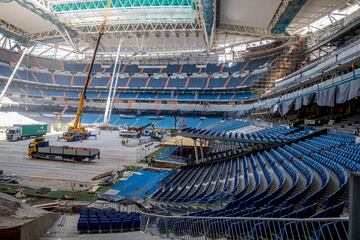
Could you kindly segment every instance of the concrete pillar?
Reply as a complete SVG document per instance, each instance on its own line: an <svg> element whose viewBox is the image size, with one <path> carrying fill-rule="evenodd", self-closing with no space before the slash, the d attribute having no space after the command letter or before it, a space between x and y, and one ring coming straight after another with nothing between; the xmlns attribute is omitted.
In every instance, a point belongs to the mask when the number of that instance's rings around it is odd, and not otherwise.
<svg viewBox="0 0 360 240"><path fill-rule="evenodd" d="M348 239L351 240L358 240L360 237L360 184L360 173L350 173L350 177L349 198L349 230Z"/></svg>

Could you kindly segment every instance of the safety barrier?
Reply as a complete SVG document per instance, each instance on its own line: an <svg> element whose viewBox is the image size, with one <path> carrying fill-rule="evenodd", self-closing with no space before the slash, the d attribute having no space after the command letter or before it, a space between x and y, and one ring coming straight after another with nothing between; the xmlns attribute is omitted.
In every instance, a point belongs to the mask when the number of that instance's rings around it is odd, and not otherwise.
<svg viewBox="0 0 360 240"><path fill-rule="evenodd" d="M296 218L251 218L239 217L235 218L225 217L210 217L188 216L165 216L142 213L140 219L140 230L146 234L158 235L162 237L170 238L189 239L257 239L324 239L336 239L340 240L344 239L348 239L348 218L308 218L304 219Z"/></svg>

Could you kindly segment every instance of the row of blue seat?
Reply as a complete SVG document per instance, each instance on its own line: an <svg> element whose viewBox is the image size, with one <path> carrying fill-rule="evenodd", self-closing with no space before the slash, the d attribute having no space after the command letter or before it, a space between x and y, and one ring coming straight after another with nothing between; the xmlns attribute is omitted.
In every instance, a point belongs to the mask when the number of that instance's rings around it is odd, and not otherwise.
<svg viewBox="0 0 360 240"><path fill-rule="evenodd" d="M119 212L112 209L93 209L87 208L81 210L80 215L77 226L78 231L81 232L99 233L110 232L138 231L140 228L140 214L135 212L130 213L124 212Z"/></svg>
<svg viewBox="0 0 360 240"><path fill-rule="evenodd" d="M352 158L340 156L337 152L355 153L348 151L346 145L350 145L352 149L357 149L359 145L354 145L354 138L335 134L326 134L279 147L252 154L231 158L231 153L227 156L228 160L221 161L221 156L217 162L185 168L177 171L176 174L165 179L164 187L157 192L164 198L153 198L162 202L167 200L166 195L170 189L173 195L184 189L189 192L198 192L205 189L209 194L213 191L207 191L209 185L217 186L219 181L223 183L218 190L230 192L234 194L225 207L217 210L207 210L191 214L191 216L206 217L272 217L305 218L339 217L347 203L339 203L339 198L344 192L348 183L348 170L360 172L360 164ZM185 220L182 219L167 223L173 233L183 235L200 236L204 234L209 237L219 238L223 237L232 238L238 237L238 230L246 227L244 238L250 238L260 233L266 235L271 230L270 234L292 239L291 232L295 229L299 229L300 234L304 234L299 224L280 224L277 229L271 229L267 222L263 222L251 225L246 221L232 223L215 220L207 222L205 226L200 227L200 221ZM322 227L319 225L310 229L310 234L316 238L320 232L327 234ZM181 203L190 203L197 198L185 198ZM231 181L238 184L235 190L228 187ZM210 198L205 198L202 194L203 203L212 203ZM181 175L181 187L178 188L177 179ZM299 134L296 136L305 136L295 131L286 135ZM199 135L209 132L201 130L196 130ZM299 186L300 174L304 182ZM330 184L336 190L328 191ZM166 184L167 179L172 184ZM163 228L160 223L157 228ZM215 232L221 236L214 236ZM236 178L237 174L241 178Z"/></svg>
<svg viewBox="0 0 360 240"><path fill-rule="evenodd" d="M210 71L207 75L199 77L195 75L191 75L184 77L171 77L171 74L159 77L147 76L139 76L133 75L130 77L118 77L117 87L142 88L162 89L164 88L191 89L210 89L237 88L240 86L251 86L253 80L258 79L259 75L255 74L244 76L233 76L215 77L211 74L215 73ZM71 87L72 86L83 86L86 80L86 75L52 73L47 71L36 72L38 71L22 70L18 70L14 79L44 84L54 84ZM103 88L109 85L111 76L107 75L101 75L97 76L95 75L91 77L89 87L101 87ZM9 77L11 73L10 69L0 64L0 76ZM95 72L96 73L103 73L101 72Z"/></svg>

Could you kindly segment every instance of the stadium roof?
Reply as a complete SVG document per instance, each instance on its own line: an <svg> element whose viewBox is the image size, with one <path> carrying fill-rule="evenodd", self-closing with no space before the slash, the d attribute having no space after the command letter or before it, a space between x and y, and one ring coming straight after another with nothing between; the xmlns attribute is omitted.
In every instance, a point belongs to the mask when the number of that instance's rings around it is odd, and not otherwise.
<svg viewBox="0 0 360 240"><path fill-rule="evenodd" d="M118 45L121 38L121 57L134 60L153 59L171 59L175 61L195 58L199 60L215 61L222 55L235 53L226 49L253 42L269 42L263 40L282 40L308 26L315 21L336 11L356 4L355 0L250 0L112 0L104 36L99 51L100 59L114 59ZM83 59L91 56L105 10L107 0L0 0L0 34L14 40L20 45L35 46L31 54L54 57L61 59ZM231 59L235 56L223 59Z"/></svg>

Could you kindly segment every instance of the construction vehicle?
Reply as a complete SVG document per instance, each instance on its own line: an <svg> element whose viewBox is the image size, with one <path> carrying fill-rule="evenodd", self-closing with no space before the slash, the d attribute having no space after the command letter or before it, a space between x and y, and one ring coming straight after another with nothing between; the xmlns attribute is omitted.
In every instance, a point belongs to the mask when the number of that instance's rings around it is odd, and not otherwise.
<svg viewBox="0 0 360 240"><path fill-rule="evenodd" d="M87 159L89 161L93 160L96 158L100 158L100 150L96 148L82 148L78 147L60 146L50 146L49 141L45 140L42 136L41 138L37 138L30 143L28 147L28 156L34 159L56 160L63 161L82 161Z"/></svg>
<svg viewBox="0 0 360 240"><path fill-rule="evenodd" d="M62 136L58 138L69 142L80 141L85 140L90 138L91 137L95 137L96 139L97 135L95 134L93 134L89 131L82 133L83 134L76 132L72 132L66 131L68 132L64 132Z"/></svg>
<svg viewBox="0 0 360 240"><path fill-rule="evenodd" d="M136 131L131 131L124 129L120 129L119 132L118 131L120 137L127 138L139 138L141 137L141 133L140 133Z"/></svg>
<svg viewBox="0 0 360 240"><path fill-rule="evenodd" d="M149 123L151 124L148 124L143 127L142 128L142 134L145 136L149 136L153 139L157 141L161 141L163 137L163 132L156 128L154 123ZM151 129L148 129L148 127L151 127Z"/></svg>
<svg viewBox="0 0 360 240"><path fill-rule="evenodd" d="M153 124L152 128L151 135L150 133L151 138L157 141L161 141L162 140L164 136L163 132L156 128L155 127Z"/></svg>
<svg viewBox="0 0 360 240"><path fill-rule="evenodd" d="M119 135L120 137L131 138L140 138L143 136L151 137L153 139L159 141L161 141L163 137L163 133L158 129L156 128L154 123L150 123L143 126L135 127L130 127L126 129L120 129L119 131Z"/></svg>
<svg viewBox="0 0 360 240"><path fill-rule="evenodd" d="M47 132L48 128L47 129L47 124L29 124L27 125L15 125L12 127L7 129L6 134L6 139L9 141L15 141L44 136Z"/></svg>
<svg viewBox="0 0 360 240"><path fill-rule="evenodd" d="M137 132L141 134L144 134L145 130L149 127L155 125L152 123L150 123L143 126L135 127L128 127L127 129L128 131L132 131Z"/></svg>
<svg viewBox="0 0 360 240"><path fill-rule="evenodd" d="M89 138L89 132L86 128L81 126L81 117L86 99L86 94L90 80L95 60L99 45L101 39L104 33L105 27L106 22L112 0L107 0L107 6L106 6L104 18L100 26L99 30L99 34L94 51L89 69L87 75L83 90L80 99L79 106L77 110L73 126L70 126L67 131L63 135L63 139L67 141L75 141L84 140Z"/></svg>

